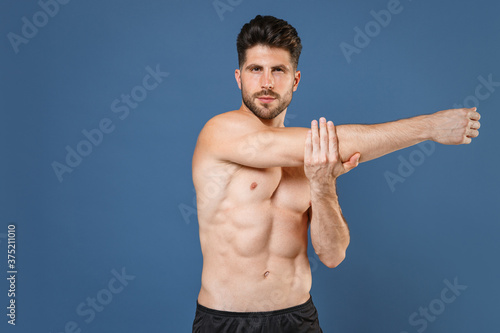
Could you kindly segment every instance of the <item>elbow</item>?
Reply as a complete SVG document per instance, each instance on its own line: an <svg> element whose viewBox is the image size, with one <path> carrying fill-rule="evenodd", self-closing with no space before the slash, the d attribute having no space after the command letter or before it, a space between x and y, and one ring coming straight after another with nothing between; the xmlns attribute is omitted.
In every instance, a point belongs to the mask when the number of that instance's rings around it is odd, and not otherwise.
<svg viewBox="0 0 500 333"><path fill-rule="evenodd" d="M340 265L340 264L345 258L346 254L345 250L334 255L320 257L321 262L326 266L329 268L335 268Z"/></svg>
<svg viewBox="0 0 500 333"><path fill-rule="evenodd" d="M328 249L320 246L315 246L315 251L319 258L322 263L329 268L335 268L341 264L344 260L346 256L346 252L350 242L350 237L348 236L342 243L338 242L336 247ZM314 247L314 242L313 245Z"/></svg>

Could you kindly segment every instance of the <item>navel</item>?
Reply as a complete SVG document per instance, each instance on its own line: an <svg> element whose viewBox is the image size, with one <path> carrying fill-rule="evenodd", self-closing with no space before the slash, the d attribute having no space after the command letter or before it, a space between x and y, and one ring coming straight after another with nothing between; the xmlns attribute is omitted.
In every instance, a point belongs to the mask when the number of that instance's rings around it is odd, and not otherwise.
<svg viewBox="0 0 500 333"><path fill-rule="evenodd" d="M267 277L268 276L270 272L268 271L267 270L264 274L264 277Z"/></svg>
<svg viewBox="0 0 500 333"><path fill-rule="evenodd" d="M252 190L256 188L258 184L255 182L254 182L250 185L250 189Z"/></svg>

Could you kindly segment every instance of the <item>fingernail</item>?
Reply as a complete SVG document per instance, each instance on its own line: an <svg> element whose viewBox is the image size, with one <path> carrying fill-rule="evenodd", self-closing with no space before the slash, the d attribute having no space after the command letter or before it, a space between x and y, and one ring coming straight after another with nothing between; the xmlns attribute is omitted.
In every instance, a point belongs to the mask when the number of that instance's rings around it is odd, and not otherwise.
<svg viewBox="0 0 500 333"><path fill-rule="evenodd" d="M326 121L327 120L323 117L321 117L320 120L322 123L325 123Z"/></svg>

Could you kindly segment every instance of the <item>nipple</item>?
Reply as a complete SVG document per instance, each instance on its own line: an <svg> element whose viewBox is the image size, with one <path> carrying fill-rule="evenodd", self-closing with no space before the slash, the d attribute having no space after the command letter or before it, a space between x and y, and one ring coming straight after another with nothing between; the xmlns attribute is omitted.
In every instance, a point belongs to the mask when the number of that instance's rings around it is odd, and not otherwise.
<svg viewBox="0 0 500 333"><path fill-rule="evenodd" d="M268 271L267 270L264 274L264 277L267 277L268 276L270 272Z"/></svg>
<svg viewBox="0 0 500 333"><path fill-rule="evenodd" d="M250 185L250 189L252 190L256 188L257 187L257 183L255 182L254 182Z"/></svg>

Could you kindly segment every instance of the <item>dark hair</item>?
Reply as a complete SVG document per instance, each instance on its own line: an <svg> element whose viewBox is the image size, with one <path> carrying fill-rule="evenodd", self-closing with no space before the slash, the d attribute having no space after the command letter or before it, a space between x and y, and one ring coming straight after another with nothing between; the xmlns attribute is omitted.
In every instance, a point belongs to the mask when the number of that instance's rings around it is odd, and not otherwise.
<svg viewBox="0 0 500 333"><path fill-rule="evenodd" d="M300 55L302 48L301 40L298 36L296 29L285 21L271 16L264 16L258 15L253 19L244 25L237 37L237 48L239 65L240 69L246 60L246 50L256 45L263 45L273 47L282 48L289 51L294 68L297 68Z"/></svg>

